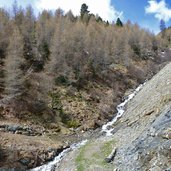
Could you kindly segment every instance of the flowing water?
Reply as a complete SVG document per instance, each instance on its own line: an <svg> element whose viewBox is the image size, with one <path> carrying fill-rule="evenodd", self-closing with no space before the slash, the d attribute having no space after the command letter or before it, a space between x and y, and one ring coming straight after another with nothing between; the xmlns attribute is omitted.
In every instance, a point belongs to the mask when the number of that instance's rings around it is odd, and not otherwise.
<svg viewBox="0 0 171 171"><path fill-rule="evenodd" d="M112 130L113 132L114 128L111 128L114 123L121 117L122 117L122 116L125 111L125 107L128 102L132 99L133 99L133 98L142 88L146 83L146 82L144 83L139 85L134 91L134 92L129 95L124 101L125 102L123 102L117 106L117 113L116 115L113 119L113 120L109 122L102 126L102 132L105 132L106 134L106 136L111 136L112 134Z"/></svg>
<svg viewBox="0 0 171 171"><path fill-rule="evenodd" d="M108 136L112 136L112 131L115 129L111 126L124 114L125 110L125 107L128 102L139 92L146 83L146 82L144 83L139 85L124 101L117 106L117 112L116 116L112 119L113 120L106 123L106 124L102 126L102 128L101 132L105 133L107 137ZM82 142L72 144L71 146L63 151L56 157L55 158L52 162L48 162L50 163L44 165L30 170L31 171L54 171L56 167L60 164L60 162L69 152L79 148L83 146L87 143L88 140L87 140L80 141Z"/></svg>
<svg viewBox="0 0 171 171"><path fill-rule="evenodd" d="M85 145L86 144L88 140L85 140L81 141L82 142L72 144L70 147L64 150L56 157L55 158L55 159L47 164L44 165L30 170L31 171L54 171L55 169L58 165L62 159L63 158L67 155L67 153L73 150L80 148L80 147Z"/></svg>

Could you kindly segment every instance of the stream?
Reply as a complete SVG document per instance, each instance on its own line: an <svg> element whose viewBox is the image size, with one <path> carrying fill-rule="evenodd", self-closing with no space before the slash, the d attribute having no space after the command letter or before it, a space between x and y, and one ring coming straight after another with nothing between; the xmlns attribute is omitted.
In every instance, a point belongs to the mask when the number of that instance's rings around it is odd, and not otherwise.
<svg viewBox="0 0 171 171"><path fill-rule="evenodd" d="M144 83L139 85L124 101L117 106L117 113L115 117L110 121L103 125L101 131L103 134L104 132L106 136L110 136L114 135L112 133L114 129L112 126L119 118L121 118L125 111L125 107L128 102L133 99L135 95L139 92L146 83L146 80ZM55 171L55 169L60 163L60 162L69 152L79 148L85 145L88 141L87 139L82 141L81 142L72 144L70 147L62 151L59 155L55 157L55 159L47 164L41 166L30 170L31 171Z"/></svg>

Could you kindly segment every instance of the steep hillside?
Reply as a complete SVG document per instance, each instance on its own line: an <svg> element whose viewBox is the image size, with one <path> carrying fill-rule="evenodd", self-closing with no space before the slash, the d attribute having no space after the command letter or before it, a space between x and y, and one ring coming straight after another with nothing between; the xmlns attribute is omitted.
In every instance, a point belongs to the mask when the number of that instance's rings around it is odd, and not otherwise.
<svg viewBox="0 0 171 171"><path fill-rule="evenodd" d="M54 11L42 10L36 17L32 7L20 8L15 1L11 11L4 9L0 9L0 116L0 170L3 168L8 169L15 168L24 170L36 167L51 161L63 150L72 144L86 138L91 139L92 135L96 134L103 124L112 119L113 115L116 111L116 107L122 100L126 91L130 91L147 79L151 78L164 64L170 60L170 51L167 47L163 38L157 37L152 33L131 22L123 23L119 19L114 23L109 23L98 16L91 13L86 4L82 4L79 16L74 16L71 11L65 14L61 8ZM129 117L127 121L121 119L117 126L115 146L121 146L118 137L122 135L124 139L129 135L124 129L132 131L131 137L133 141L144 130L147 125L143 125L134 130L132 127L136 122L137 117L133 115L129 116L130 112L125 116ZM102 157L110 151L110 147L114 146L111 140L107 143L103 136L97 148L104 149L98 154L98 150L94 149L97 154L91 153L93 157ZM85 152L94 147L99 141L92 140L77 158L78 167L82 168L82 160ZM131 113L136 109L138 117L141 116L138 112L142 111L150 112L150 117L159 110L151 108L146 104L147 106L145 111L139 106L131 111ZM108 169L108 164L103 162L103 158L99 158L97 164L103 163ZM143 117L139 117L143 124L146 123ZM147 91L140 97L144 100L143 95L146 97ZM87 159L87 164L92 162ZM146 117L148 123L150 119ZM132 126L127 128L127 124ZM140 102L135 103L137 106ZM150 92L154 92L152 88ZM157 100L156 96L153 100ZM113 168L112 164L109 168ZM108 149L106 153L106 146Z"/></svg>
<svg viewBox="0 0 171 171"><path fill-rule="evenodd" d="M59 167L55 170L62 171L66 170L91 171L111 171L115 170L128 171L146 171L144 170L156 171L171 170L171 101L171 62L155 76L149 81L146 84L141 91L137 94L133 100L128 103L126 111L122 117L114 126L113 136L109 137L106 137L103 135L98 138L93 139L80 149L78 149L68 154L66 158L63 159ZM105 159L111 152L116 147L116 153L114 159L111 163L107 163Z"/></svg>

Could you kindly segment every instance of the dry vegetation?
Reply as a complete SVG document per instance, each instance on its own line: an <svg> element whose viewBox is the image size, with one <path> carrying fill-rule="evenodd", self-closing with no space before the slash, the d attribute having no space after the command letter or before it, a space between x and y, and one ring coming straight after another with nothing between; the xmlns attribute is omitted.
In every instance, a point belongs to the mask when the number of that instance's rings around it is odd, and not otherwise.
<svg viewBox="0 0 171 171"><path fill-rule="evenodd" d="M148 77L156 71L156 66L161 62L160 57L161 50L165 48L165 42L160 36L156 38L153 34L140 28L137 24L133 24L129 21L124 24L120 23L113 24L103 21L100 17L89 13L87 5L82 7L80 16L75 17L70 11L64 15L62 10L58 8L55 12L43 10L36 19L31 5L24 9L20 8L14 2L12 14L1 8L0 11L0 67L0 104L5 110L2 114L10 113L16 117L21 119L23 118L27 119L30 114L36 118L34 115L38 116L39 121L46 122L47 120L56 122L62 118L67 117L65 124L70 123L74 127L79 126L84 123L84 119L88 121L91 120L91 116L87 116L87 113L91 114L96 113L95 118L100 120L109 119L112 115L116 104L121 98L126 89L132 88L137 84L144 81ZM74 113L75 109L64 111L69 106L73 106L69 104L74 102L74 98L77 103L73 104L76 108L80 105L86 103L85 108L78 110L78 114Z"/></svg>

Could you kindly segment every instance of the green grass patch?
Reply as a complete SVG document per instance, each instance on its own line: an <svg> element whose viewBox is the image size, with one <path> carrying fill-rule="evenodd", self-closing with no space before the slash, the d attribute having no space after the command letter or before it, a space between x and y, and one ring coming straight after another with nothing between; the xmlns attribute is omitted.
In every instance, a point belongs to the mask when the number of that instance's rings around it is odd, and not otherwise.
<svg viewBox="0 0 171 171"><path fill-rule="evenodd" d="M106 157L110 154L113 148L114 141L112 140L109 141L103 144L102 149L101 147L101 151L105 156Z"/></svg>
<svg viewBox="0 0 171 171"><path fill-rule="evenodd" d="M87 162L87 160L84 156L84 154L86 150L87 146L89 146L90 142L87 143L87 144L80 148L79 154L76 159L77 169L77 171L84 171L85 169L85 164L83 164Z"/></svg>
<svg viewBox="0 0 171 171"><path fill-rule="evenodd" d="M102 142L104 141L99 142L93 141L88 142L85 146L81 147L78 155L75 161L77 166L77 171L84 171L89 170L87 169L94 166L98 167L97 166L103 169L111 169L114 167L110 164L105 162L104 159L110 154L114 147L115 142L113 141L115 140L109 140L111 141Z"/></svg>
<svg viewBox="0 0 171 171"><path fill-rule="evenodd" d="M70 120L67 122L67 126L70 128L76 128L81 125L80 124L78 121L74 120Z"/></svg>

